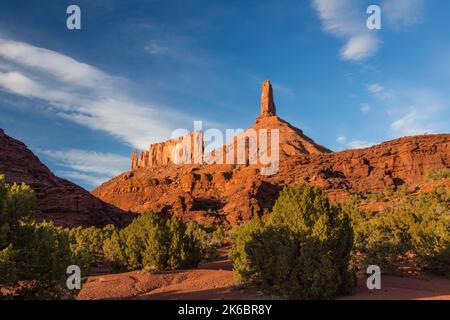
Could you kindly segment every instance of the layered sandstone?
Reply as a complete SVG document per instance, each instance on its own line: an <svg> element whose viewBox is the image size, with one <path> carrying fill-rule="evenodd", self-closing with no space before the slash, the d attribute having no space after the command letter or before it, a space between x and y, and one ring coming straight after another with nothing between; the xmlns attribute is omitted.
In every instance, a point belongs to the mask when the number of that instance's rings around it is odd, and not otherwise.
<svg viewBox="0 0 450 320"><path fill-rule="evenodd" d="M407 137L398 139L365 149L350 150L334 153L310 139L300 130L277 116L273 99L273 93L269 82L264 82L261 103L261 113L254 124L242 134L248 136L250 130L256 132L258 138L261 131L279 130L279 169L276 174L268 175L262 174L260 163L251 163L252 153L247 145L243 163L226 164L201 164L181 165L169 164L162 166L143 167L123 174L105 183L93 191L94 195L125 210L140 212L151 210L164 214L175 215L187 220L207 221L233 224L238 224L271 209L281 189L286 185L303 182L319 186L327 191L333 201L343 200L354 193L383 190L404 185L414 185L422 183L431 169L450 167L450 134ZM228 149L236 147L239 136L223 147L224 152Z"/></svg>
<svg viewBox="0 0 450 320"><path fill-rule="evenodd" d="M450 134L407 137L387 142L370 148L331 153L294 155L281 161L278 174L271 176L261 175L257 165L177 165L139 169L132 172L125 173L109 181L93 191L94 195L125 210L140 212L151 210L165 214L174 214L184 219L205 220L237 224L272 208L280 190L287 184L304 182L321 187L326 190L332 200L344 200L354 193L373 191L380 191L405 185L416 185L424 182L430 169L450 168Z"/></svg>
<svg viewBox="0 0 450 320"><path fill-rule="evenodd" d="M263 83L262 87L261 102L261 116L263 117L276 115L276 109L274 101L273 92L272 87L269 80L267 80Z"/></svg>
<svg viewBox="0 0 450 320"><path fill-rule="evenodd" d="M151 144L148 151L141 150L139 153L135 149L131 155L132 164L131 169L133 170L140 168L162 166L180 163L197 163L201 162L201 156L203 152L203 137L202 132L194 131L186 135L159 143Z"/></svg>
<svg viewBox="0 0 450 320"><path fill-rule="evenodd" d="M276 150L277 157L285 158L297 154L316 154L332 152L326 148L318 144L308 137L299 129L292 126L287 122L277 116L272 87L268 80L262 84L261 103L261 114L256 118L256 123L246 130L238 134L228 143L210 153L203 155L205 147L203 132L195 131L184 136L159 143L151 144L148 151L142 150L138 153L135 149L131 155L131 170L175 164L199 164L203 163L210 164L254 164L259 163L259 158L266 156L270 158L272 145L281 146L280 150ZM272 141L276 136L276 141Z"/></svg>
<svg viewBox="0 0 450 320"><path fill-rule="evenodd" d="M128 223L131 219L132 215L100 200L82 188L64 179L59 178L52 173L23 143L8 136L0 128L0 174L4 174L8 182L26 183L35 191L38 203L38 208L36 216L38 221L46 220L55 222L55 224L63 226L102 226L112 223L120 226Z"/></svg>

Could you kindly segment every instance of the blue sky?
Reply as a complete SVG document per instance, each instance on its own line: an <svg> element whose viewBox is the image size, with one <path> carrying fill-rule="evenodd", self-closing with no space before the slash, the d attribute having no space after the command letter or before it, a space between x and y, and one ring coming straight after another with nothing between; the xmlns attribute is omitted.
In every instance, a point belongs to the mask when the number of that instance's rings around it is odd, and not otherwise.
<svg viewBox="0 0 450 320"><path fill-rule="evenodd" d="M52 171L89 189L130 167L129 155L134 148L146 148L150 143L168 139L175 128L192 129L194 120L203 120L205 128L246 128L252 124L259 111L260 85L267 78L273 83L278 114L318 142L336 151L366 146L406 135L450 132L450 2L443 0L392 0L366 1L357 0L229 1L134 1L105 0L87 1L36 1L4 0L0 4L0 126L10 135L25 142ZM75 3L81 7L82 30L69 31L66 27L66 7ZM378 4L382 10L382 30L368 30L366 26L368 4Z"/></svg>

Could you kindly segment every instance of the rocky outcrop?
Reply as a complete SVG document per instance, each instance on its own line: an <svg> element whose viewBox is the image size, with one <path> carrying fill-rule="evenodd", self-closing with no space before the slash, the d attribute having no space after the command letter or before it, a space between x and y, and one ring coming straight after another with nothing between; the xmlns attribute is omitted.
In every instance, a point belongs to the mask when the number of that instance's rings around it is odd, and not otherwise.
<svg viewBox="0 0 450 320"><path fill-rule="evenodd" d="M140 150L139 157L135 149L131 155L132 165L132 170L139 168L153 167L181 163L201 163L202 159L201 156L203 153L203 137L202 132L195 131L183 136L179 137L175 139L171 139L160 143L151 144L148 151Z"/></svg>
<svg viewBox="0 0 450 320"><path fill-rule="evenodd" d="M131 154L131 169L154 167L175 164L214 164L253 164L260 163L261 157L268 157L273 154L271 149L272 145L280 146L280 150L276 150L277 158L283 158L298 154L317 154L331 152L308 137L299 129L294 127L277 116L272 87L268 80L262 84L261 105L261 114L256 118L256 123L246 130L236 135L232 140L221 147L203 156L205 143L203 134L200 130L192 132L185 136L150 145L149 151L140 151L139 157L136 150Z"/></svg>
<svg viewBox="0 0 450 320"><path fill-rule="evenodd" d="M262 87L261 102L261 112L260 117L273 116L277 115L276 114L276 107L274 102L273 93L272 87L269 80L267 80L263 83Z"/></svg>
<svg viewBox="0 0 450 320"><path fill-rule="evenodd" d="M66 180L56 177L23 143L8 136L0 128L0 174L5 175L6 179L9 183L15 182L28 184L36 193L38 204L38 209L36 213L36 217L38 221L46 220L55 222L55 224L62 226L103 226L107 224L125 225L131 220L132 215L100 200L82 188Z"/></svg>
<svg viewBox="0 0 450 320"><path fill-rule="evenodd" d="M241 163L175 165L170 163L164 166L156 166L142 167L114 178L93 191L94 195L125 210L140 212L151 210L165 214L172 214L187 220L205 221L238 224L271 209L281 189L286 185L303 182L320 187L327 191L331 200L340 201L347 199L353 193L384 190L404 185L414 185L422 183L431 169L450 167L450 134L405 137L364 149L350 150L334 153L305 136L302 131L277 116L269 82L263 85L263 98L261 102L261 114L253 125L242 134L247 135L252 130L257 133L263 130L279 130L279 169L274 175L264 175L259 163L253 164L250 160L252 153L248 147L245 156L245 161ZM223 147L223 151L236 147L238 136Z"/></svg>
<svg viewBox="0 0 450 320"><path fill-rule="evenodd" d="M136 212L152 210L166 214L174 214L182 218L200 221L220 222L238 224L271 209L280 191L285 185L304 182L321 187L327 191L331 200L340 201L347 199L353 193L373 191L382 191L388 188L396 188L402 185L417 185L425 181L428 173L432 169L450 167L450 134L407 137L394 140L369 148L332 153L310 154L295 154L280 161L279 173L272 176L261 175L257 165L173 165L162 167L141 168L114 178L93 191L94 195L125 210Z"/></svg>

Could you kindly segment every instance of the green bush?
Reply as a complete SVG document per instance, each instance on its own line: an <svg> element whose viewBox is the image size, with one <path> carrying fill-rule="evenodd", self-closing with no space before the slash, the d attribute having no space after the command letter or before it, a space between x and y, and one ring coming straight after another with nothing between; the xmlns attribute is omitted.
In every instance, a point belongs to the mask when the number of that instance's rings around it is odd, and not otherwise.
<svg viewBox="0 0 450 320"><path fill-rule="evenodd" d="M450 178L450 168L446 168L442 169L431 169L428 173L428 181L440 180L443 179Z"/></svg>
<svg viewBox="0 0 450 320"><path fill-rule="evenodd" d="M47 299L70 298L77 292L66 290L67 267L73 264L79 264L79 260L72 253L70 249L69 237L67 233L49 223L42 223L38 224L33 222L33 211L36 201L32 191L27 185L6 184L4 177L0 175L0 298L31 299Z"/></svg>
<svg viewBox="0 0 450 320"><path fill-rule="evenodd" d="M217 250L223 246L225 242L226 238L226 231L224 227L220 225L219 227L201 225L192 221L186 222L186 230L187 234L191 235L199 244L202 258L213 258L217 257Z"/></svg>
<svg viewBox="0 0 450 320"><path fill-rule="evenodd" d="M112 236L113 232L117 231L115 225L108 225L103 228L90 227L86 228L81 227L73 228L67 231L69 234L71 245L71 249L73 253L79 255L89 267L99 267L104 261L104 255L103 248L104 242Z"/></svg>
<svg viewBox="0 0 450 320"><path fill-rule="evenodd" d="M400 258L404 257L409 253L415 255L422 264L423 269L443 274L450 274L450 191L438 188L432 192L409 196L399 203L386 208L378 215L370 217L360 216L354 224L358 225L356 246L360 251L363 265L378 264L384 272L393 273L398 272Z"/></svg>
<svg viewBox="0 0 450 320"><path fill-rule="evenodd" d="M118 232L113 232L110 239L106 240L103 247L106 258L116 270L133 270L143 268L160 271L194 267L198 265L201 257L200 246L196 239L187 233L187 229L185 224L174 217L165 221L160 215L153 213L143 213L128 226Z"/></svg>
<svg viewBox="0 0 450 320"><path fill-rule="evenodd" d="M255 281L261 284L261 288L268 294L273 294L290 299L330 299L339 294L351 293L355 284L355 275L349 268L353 239L353 232L349 215L345 208L330 205L327 196L318 188L301 185L287 187L283 189L273 208L272 212L269 216L262 219L256 218L239 228L231 256L234 261L234 270L235 278L241 282Z"/></svg>

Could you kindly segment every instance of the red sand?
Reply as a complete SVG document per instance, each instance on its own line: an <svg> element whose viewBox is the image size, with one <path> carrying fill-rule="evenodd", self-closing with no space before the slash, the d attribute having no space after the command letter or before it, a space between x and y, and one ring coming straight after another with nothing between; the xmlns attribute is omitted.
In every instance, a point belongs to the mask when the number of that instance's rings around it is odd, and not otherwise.
<svg viewBox="0 0 450 320"><path fill-rule="evenodd" d="M260 299L264 297L255 289L240 289L234 286L232 271L232 262L228 260L224 260L200 264L198 269L180 271L156 273L152 274L141 271L135 271L126 273L95 276L88 277L87 281L77 299L202 299L216 300L225 299ZM372 293L365 287L365 279L360 279L355 295L339 298L345 300L398 300L427 299L450 300L450 279L432 276L414 277L404 277L382 276L382 289Z"/></svg>

